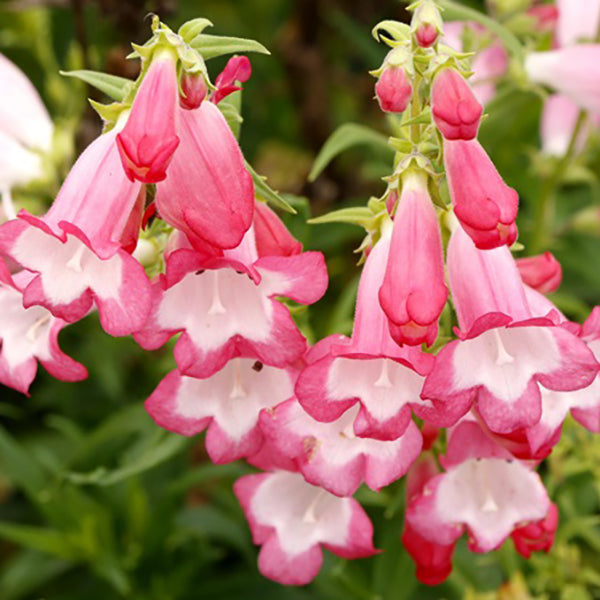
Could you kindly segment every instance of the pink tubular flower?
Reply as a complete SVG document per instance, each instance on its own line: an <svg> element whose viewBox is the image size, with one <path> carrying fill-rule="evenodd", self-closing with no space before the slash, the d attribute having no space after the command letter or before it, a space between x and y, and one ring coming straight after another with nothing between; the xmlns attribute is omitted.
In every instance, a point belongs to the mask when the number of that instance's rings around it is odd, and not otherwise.
<svg viewBox="0 0 600 600"><path fill-rule="evenodd" d="M559 94L553 94L546 99L542 112L540 133L543 152L550 156L562 157L566 154L576 125L580 109L571 99ZM584 127L576 141L576 150L581 150L584 142L587 131Z"/></svg>
<svg viewBox="0 0 600 600"><path fill-rule="evenodd" d="M54 317L44 307L36 306L24 309L22 292L34 275L23 270L12 277L3 262L0 262L0 383L26 394L37 370L37 360L41 363L51 375L64 381L78 381L87 377L87 369L63 353L58 346L58 334L67 323Z"/></svg>
<svg viewBox="0 0 600 600"><path fill-rule="evenodd" d="M397 343L411 345L432 344L437 337L439 317L447 301L448 291L445 285L441 236L435 209L428 195L426 177L417 173L410 173L403 177L401 196L395 218L390 250L384 278L379 294L381 305L390 321L390 332Z"/></svg>
<svg viewBox="0 0 600 600"><path fill-rule="evenodd" d="M235 84L238 82L244 83L250 78L252 71L250 60L245 56L235 56L230 58L227 64L223 70L218 76L215 82L216 90L212 95L211 100L214 104L218 104L221 100L233 92L243 89Z"/></svg>
<svg viewBox="0 0 600 600"><path fill-rule="evenodd" d="M220 371L209 377L202 379L183 376L176 369L166 376L145 403L147 411L160 426L180 434L191 436L207 429L206 442L207 451L212 461L221 464L254 454L259 450L263 442L263 436L258 425L260 413L265 409L274 407L293 396L293 375L291 371L265 365L251 357L233 358Z"/></svg>
<svg viewBox="0 0 600 600"><path fill-rule="evenodd" d="M386 65L379 77L375 87L376 96L382 111L396 113L400 113L406 110L412 96L412 86L403 67L402 66Z"/></svg>
<svg viewBox="0 0 600 600"><path fill-rule="evenodd" d="M562 280L562 269L560 264L550 252L546 252L540 255L517 259L516 263L523 281L527 285L543 294L551 293L557 290Z"/></svg>
<svg viewBox="0 0 600 600"><path fill-rule="evenodd" d="M600 114L600 89L594 84L600 77L600 44L583 44L561 48L546 52L535 52L528 55L525 60L525 69L529 77L533 82L545 85L569 98L581 108Z"/></svg>
<svg viewBox="0 0 600 600"><path fill-rule="evenodd" d="M436 76L433 83L431 93L432 114L436 125L446 140L470 140L476 137L483 109L482 105L478 102L466 80L459 72L452 68L443 68Z"/></svg>
<svg viewBox="0 0 600 600"><path fill-rule="evenodd" d="M146 183L155 183L163 180L167 177L166 170L179 143L176 128L178 87L175 58L169 54L154 57L135 97L127 123L123 129L116 137L123 168L131 181L137 180Z"/></svg>
<svg viewBox="0 0 600 600"><path fill-rule="evenodd" d="M581 40L593 41L596 37L600 16L600 0L586 0L584 3L579 0L557 0L558 16L556 26L557 40L560 46L571 46Z"/></svg>
<svg viewBox="0 0 600 600"><path fill-rule="evenodd" d="M87 314L95 301L98 308L102 326L110 335L126 335L141 327L147 317L150 306L149 282L141 265L127 253L135 247L144 199L143 189L140 183L129 181L121 167L113 130L95 140L84 152L73 167L48 213L39 219L22 210L19 218L0 226L0 250L27 269L37 274L23 291L24 306L40 305L46 307L54 316L73 323Z"/></svg>
<svg viewBox="0 0 600 600"><path fill-rule="evenodd" d="M302 252L302 244L296 239L292 235L284 224L274 211L269 208L267 204L258 201L255 206L254 217L253 223L255 232L258 256L289 256L298 254Z"/></svg>
<svg viewBox="0 0 600 600"><path fill-rule="evenodd" d="M254 204L254 189L251 176L245 168L242 153L225 119L217 107L209 102L203 102L199 108L191 111L179 109L179 134L181 143L169 168L169 177L157 187L156 204L161 217L169 224L185 233L192 244L200 249L204 249L207 243L218 248L235 248L252 223Z"/></svg>
<svg viewBox="0 0 600 600"><path fill-rule="evenodd" d="M517 237L517 228L515 222L518 210L518 196L516 191L506 185L485 151L477 140L466 141L460 140L452 141L444 140L444 161L454 212L462 226L480 249L489 249L504 245L512 245Z"/></svg>
<svg viewBox="0 0 600 600"><path fill-rule="evenodd" d="M452 557L455 546L454 542L444 545L429 540L423 537L411 526L409 522L405 521L404 530L401 537L403 545L416 564L416 575L418 580L427 585L439 585L449 576L452 570ZM407 503L409 507L422 493L429 480L438 475L439 470L431 454L426 453L412 466L407 475L406 488Z"/></svg>
<svg viewBox="0 0 600 600"><path fill-rule="evenodd" d="M536 425L542 417L541 385L546 389L563 392L578 390L589 385L596 376L599 366L592 353L581 340L551 319L533 316L526 298L523 284L510 251L504 247L486 251L479 251L461 228L457 227L453 233L448 249L448 270L451 289L460 327L459 339L446 345L437 356L433 369L425 381L422 397L433 401L440 413L429 417L433 424L449 425L468 410L474 401L483 420L493 432L504 434Z"/></svg>
<svg viewBox="0 0 600 600"><path fill-rule="evenodd" d="M470 82L473 92L478 101L483 105L487 104L496 94L496 80L502 77L508 69L508 56L502 44L495 40L494 42L477 53L473 60L471 67L473 73ZM465 29L470 30L471 34L481 34L484 30L482 26L475 22L454 21L444 23L444 36L443 41L457 51L462 52L463 48L462 36Z"/></svg>
<svg viewBox="0 0 600 600"><path fill-rule="evenodd" d="M545 518L539 521L533 522L517 528L512 532L511 537L514 543L516 551L528 560L533 552L541 551L548 552L552 547L556 530L558 525L559 515L558 507L552 502Z"/></svg>
<svg viewBox="0 0 600 600"><path fill-rule="evenodd" d="M177 332L183 332L175 347L175 358L182 374L202 378L208 377L223 367L229 359L239 356L251 356L271 366L284 367L298 360L305 353L306 343L286 308L274 297L285 296L304 304L316 302L324 293L327 286L327 274L323 256L317 252L306 252L293 256L269 256L258 258L254 238L254 231L251 227L238 249L225 251L222 257L204 254L184 246L171 252L167 259L166 272L154 285L154 306L146 326L134 336L145 349L156 349Z"/></svg>
<svg viewBox="0 0 600 600"><path fill-rule="evenodd" d="M361 407L353 423L353 432L360 437L370 437L380 440L395 440L410 427L412 411L422 404L420 396L424 378L431 368L433 357L411 347L400 348L391 338L388 321L379 303L378 292L382 282L390 250L391 228L385 227L381 238L369 254L360 280L353 334L350 340L342 336L330 336L313 347L306 356L307 366L301 373L295 387L296 396L306 411L317 420L327 422L336 421L352 406L358 403Z"/></svg>
<svg viewBox="0 0 600 600"><path fill-rule="evenodd" d="M432 478L425 484L421 493L409 501L406 513L406 521L414 531L424 538L441 546L448 546L456 542L465 527L469 534L469 548L476 552L488 552L499 547L517 526L525 522L539 521L545 517L550 507L550 501L539 476L527 464L517 460L507 451L490 440L474 421L463 421L451 431L446 455L440 459L446 472Z"/></svg>
<svg viewBox="0 0 600 600"><path fill-rule="evenodd" d="M179 97L179 103L181 107L188 110L192 110L199 107L206 97L208 89L204 76L198 73L184 73L181 78L181 89L182 93Z"/></svg>
<svg viewBox="0 0 600 600"><path fill-rule="evenodd" d="M351 498L339 498L320 488L307 483L300 474L284 471L273 472L245 476L234 483L234 491L248 520L254 543L262 546L258 561L259 570L264 576L286 585L306 585L318 574L322 564L322 546L341 557L351 559L371 556L377 552L372 543L373 528L366 514L357 501Z"/></svg>
<svg viewBox="0 0 600 600"><path fill-rule="evenodd" d="M322 423L309 416L294 398L278 406L272 411L266 411L261 414L261 427L273 451L295 460L296 466L308 482L317 485L338 496L351 496L363 482L376 491L402 477L421 452L422 438L416 425L412 421L402 436L395 440L385 441L356 437L352 428L358 412L357 406L348 409L338 420L328 423Z"/></svg>

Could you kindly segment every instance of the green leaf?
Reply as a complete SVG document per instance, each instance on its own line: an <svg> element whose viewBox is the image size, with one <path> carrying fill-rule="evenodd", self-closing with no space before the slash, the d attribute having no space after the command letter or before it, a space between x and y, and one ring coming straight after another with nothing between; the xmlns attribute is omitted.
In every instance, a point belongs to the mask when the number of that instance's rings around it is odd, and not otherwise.
<svg viewBox="0 0 600 600"><path fill-rule="evenodd" d="M188 44L190 40L192 40L203 32L206 27L212 27L213 23L209 20L205 18L197 18L186 22L179 28L178 33Z"/></svg>
<svg viewBox="0 0 600 600"><path fill-rule="evenodd" d="M79 79L98 89L111 98L119 102L123 100L129 90L129 88L134 82L128 79L100 72L88 70L75 70L71 71L60 71L60 75Z"/></svg>
<svg viewBox="0 0 600 600"><path fill-rule="evenodd" d="M88 484L102 486L109 486L149 470L168 460L183 450L190 443L189 438L167 433L159 443L143 452L132 461L114 470L109 470L101 466L90 473L78 473L72 472L67 474L66 478L77 484Z"/></svg>
<svg viewBox="0 0 600 600"><path fill-rule="evenodd" d="M525 53L523 47L517 37L505 27L495 20L477 10L450 0L440 0L439 4L443 11L443 16L446 21L456 20L475 21L481 24L498 36L509 53L521 62L523 62Z"/></svg>
<svg viewBox="0 0 600 600"><path fill-rule="evenodd" d="M366 223L372 221L374 216L372 211L366 207L350 207L331 212L311 219L308 222L312 224L341 223L354 224L362 226Z"/></svg>
<svg viewBox="0 0 600 600"><path fill-rule="evenodd" d="M241 128L241 124L243 123L243 119L238 109L231 103L224 100L218 103L218 107L225 118L236 139L239 139Z"/></svg>
<svg viewBox="0 0 600 600"><path fill-rule="evenodd" d="M11 542L48 554L54 555L64 559L77 559L78 552L62 532L46 528L35 527L5 522L0 522L0 537Z"/></svg>
<svg viewBox="0 0 600 600"><path fill-rule="evenodd" d="M255 186L255 195L259 198L271 204L275 207L285 211L289 213L296 214L296 210L277 192L272 189L266 182L266 178L258 174L246 160L245 162L246 168L251 175Z"/></svg>
<svg viewBox="0 0 600 600"><path fill-rule="evenodd" d="M354 146L361 145L365 145L378 148L383 148L391 152L393 152L389 146L387 136L365 126L352 123L348 123L341 126L330 136L321 149L315 160L313 167L308 177L309 181L314 181L334 158L344 151Z"/></svg>
<svg viewBox="0 0 600 600"><path fill-rule="evenodd" d="M200 34L190 42L190 46L199 52L205 60L223 55L239 53L254 52L269 55L270 53L263 45L254 40L243 38L220 36L205 34Z"/></svg>

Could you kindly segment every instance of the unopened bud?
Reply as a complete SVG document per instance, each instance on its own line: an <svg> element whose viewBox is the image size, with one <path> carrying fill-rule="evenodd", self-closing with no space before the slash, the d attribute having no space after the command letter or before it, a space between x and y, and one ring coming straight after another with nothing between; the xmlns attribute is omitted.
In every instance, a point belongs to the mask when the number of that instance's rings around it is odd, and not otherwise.
<svg viewBox="0 0 600 600"><path fill-rule="evenodd" d="M208 88L203 75L198 73L192 74L187 73L182 76L181 83L181 89L182 93L179 97L179 102L181 107L188 110L192 110L198 108L207 95Z"/></svg>
<svg viewBox="0 0 600 600"><path fill-rule="evenodd" d="M442 21L440 13L434 2L430 0L425 0L415 8L411 24L416 40L419 46L426 48L431 47L437 40L442 31Z"/></svg>

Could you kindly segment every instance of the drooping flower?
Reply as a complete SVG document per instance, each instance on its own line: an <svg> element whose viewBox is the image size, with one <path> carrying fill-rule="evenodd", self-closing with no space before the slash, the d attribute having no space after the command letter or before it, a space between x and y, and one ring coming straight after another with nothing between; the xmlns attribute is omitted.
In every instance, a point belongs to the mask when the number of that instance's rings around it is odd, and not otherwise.
<svg viewBox="0 0 600 600"><path fill-rule="evenodd" d="M157 186L156 204L159 214L166 222L186 234L192 245L202 250L208 244L220 248L235 248L252 223L254 207L254 188L251 176L246 169L240 148L224 117L212 102L204 102L195 110L178 109L180 126L177 131L181 143L169 167L169 177Z"/></svg>
<svg viewBox="0 0 600 600"><path fill-rule="evenodd" d="M180 434L191 436L207 429L206 448L212 461L220 464L255 454L263 444L263 435L258 423L261 412L265 409L274 407L293 396L293 375L290 369L277 368L264 364L252 357L238 357L230 360L223 369L204 379L195 378L182 375L176 370L166 376L145 403L147 411L160 426Z"/></svg>
<svg viewBox="0 0 600 600"><path fill-rule="evenodd" d="M407 74L407 62L409 58L406 50L398 46L389 52L381 68L375 88L375 93L380 107L382 111L395 113L403 113L406 109L411 99L413 91L411 82Z"/></svg>
<svg viewBox="0 0 600 600"><path fill-rule="evenodd" d="M251 227L238 248L224 251L223 256L201 253L182 243L167 256L166 271L153 286L153 311L143 330L135 334L135 339L146 349L158 348L177 332L183 332L175 347L174 354L181 374L202 378L208 377L223 367L232 357L249 355L269 365L281 367L294 363L305 353L306 343L286 308L274 297L285 296L303 304L312 304L323 295L327 286L327 274L323 256L317 252L306 252L291 256L266 256L258 259L254 236L254 231Z"/></svg>
<svg viewBox="0 0 600 600"><path fill-rule="evenodd" d="M4 263L0 261L0 383L6 385L26 394L36 374L38 360L52 376L65 381L77 381L87 377L87 369L62 352L58 345L58 333L68 323L54 317L49 311L39 305L24 309L22 291L35 275L24 270L11 276Z"/></svg>
<svg viewBox="0 0 600 600"><path fill-rule="evenodd" d="M444 161L454 212L464 229L471 237L479 249L489 249L504 245L512 245L517 237L517 228L515 222L518 210L518 195L515 190L506 185L487 154L477 140L466 141L460 140L452 141L444 140Z"/></svg>
<svg viewBox="0 0 600 600"><path fill-rule="evenodd" d="M600 77L600 44L580 44L560 48L550 51L529 53L525 60L525 69L531 81L544 85L569 98L579 107L600 114L600 91L595 83Z"/></svg>
<svg viewBox="0 0 600 600"><path fill-rule="evenodd" d="M279 453L292 459L307 481L339 496L351 496L363 482L376 491L403 476L421 451L422 437L416 425L411 421L404 433L397 439L388 441L356 437L352 428L359 410L357 406L351 407L338 419L332 422L324 423L315 420L304 411L296 399L290 399L272 410L261 413L261 426L272 448L271 452Z"/></svg>
<svg viewBox="0 0 600 600"><path fill-rule="evenodd" d="M337 335L326 338L314 346L306 356L307 365L299 376L295 389L296 396L306 411L317 420L327 422L336 421L352 406L358 403L361 407L353 423L353 431L357 436L385 440L394 440L401 436L410 425L412 410L422 403L420 398L424 377L431 368L433 357L413 347L400 348L393 340L390 334L388 320L380 305L378 294L383 279L390 250L391 232L389 227L385 227L381 238L370 252L360 280L352 339Z"/></svg>
<svg viewBox="0 0 600 600"><path fill-rule="evenodd" d="M419 345L423 343L431 345L437 337L439 317L447 301L448 291L445 285L441 236L435 209L428 194L426 179L422 174L409 172L402 179L402 192L395 217L390 249L384 278L379 293L380 304L389 319L391 336L400 344Z"/></svg>
<svg viewBox="0 0 600 600"><path fill-rule="evenodd" d="M431 94L432 115L435 123L445 139L452 140L471 140L476 137L483 109L482 105L478 101L466 80L458 71L452 68L443 68L435 77L432 87Z"/></svg>
<svg viewBox="0 0 600 600"><path fill-rule="evenodd" d="M422 492L410 501L406 513L406 521L420 536L439 545L448 546L454 543L466 528L469 535L469 548L476 552L488 552L499 547L515 528L522 527L523 523L539 521L545 517L550 507L548 496L539 476L528 464L515 459L509 452L489 439L474 421L467 420L460 423L450 433L446 455L440 459L445 472L430 479L425 485Z"/></svg>
<svg viewBox="0 0 600 600"><path fill-rule="evenodd" d="M370 556L377 552L372 543L373 529L371 522L357 501L351 498L340 498L306 482L301 474L284 471L275 471L254 475L245 476L234 483L234 491L244 511L252 533L254 543L262 546L258 561L259 570L264 576L286 585L306 585L317 575L322 565L322 547L344 558L352 559Z"/></svg>
<svg viewBox="0 0 600 600"><path fill-rule="evenodd" d="M0 249L25 268L37 274L23 290L24 306L43 305L55 316L72 323L87 314L94 302L98 308L102 326L110 335L126 335L141 327L150 309L149 283L142 267L128 252L133 251L141 219L144 197L141 184L129 181L122 170L115 140L117 130L113 129L95 140L84 152L73 167L49 211L41 219L22 211L17 219L0 226Z"/></svg>
<svg viewBox="0 0 600 600"><path fill-rule="evenodd" d="M463 230L456 226L450 241L447 261L451 290L460 328L459 338L445 346L436 357L434 366L423 387L423 397L431 400L440 412L438 425L449 425L476 403L477 410L491 431L504 434L537 424L542 416L540 385L549 390L567 392L587 387L595 378L599 367L592 353L581 339L551 319L534 316L527 301L523 284L510 251L504 247L486 251L478 250ZM429 418L436 425L435 411Z"/></svg>
<svg viewBox="0 0 600 600"><path fill-rule="evenodd" d="M165 179L167 168L179 143L176 120L178 116L178 84L175 58L170 51L166 51L154 56L138 90L126 123L122 131L118 133L116 140L124 170L131 181L137 180L146 183L156 183Z"/></svg>

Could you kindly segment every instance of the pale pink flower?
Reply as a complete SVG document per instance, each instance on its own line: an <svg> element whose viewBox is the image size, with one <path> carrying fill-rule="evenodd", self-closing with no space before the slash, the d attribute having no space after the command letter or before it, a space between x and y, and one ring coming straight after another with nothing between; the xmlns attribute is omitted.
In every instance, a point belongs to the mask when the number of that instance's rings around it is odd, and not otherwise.
<svg viewBox="0 0 600 600"><path fill-rule="evenodd" d="M300 474L286 471L276 471L267 473L245 476L234 483L234 490L248 520L254 543L262 546L258 561L259 570L264 576L286 585L306 585L318 574L322 564L322 546L346 560L374 555L377 551L372 544L373 528L366 514L357 501L351 498L340 498L323 489L307 483Z"/></svg>
<svg viewBox="0 0 600 600"><path fill-rule="evenodd" d="M557 41L560 46L570 46L575 44L581 40L592 41L596 39L600 17L600 0L595 0L556 0L558 11L556 26Z"/></svg>

